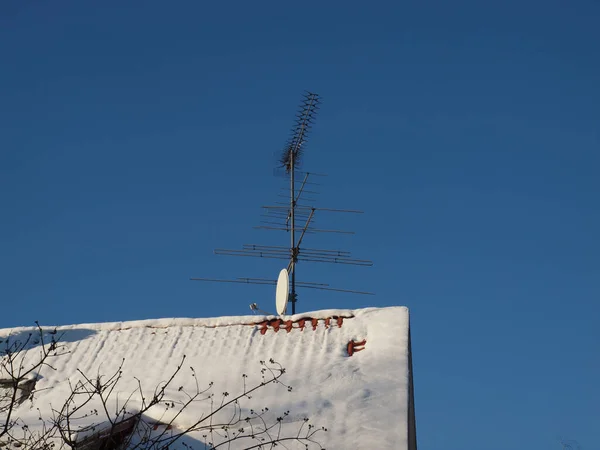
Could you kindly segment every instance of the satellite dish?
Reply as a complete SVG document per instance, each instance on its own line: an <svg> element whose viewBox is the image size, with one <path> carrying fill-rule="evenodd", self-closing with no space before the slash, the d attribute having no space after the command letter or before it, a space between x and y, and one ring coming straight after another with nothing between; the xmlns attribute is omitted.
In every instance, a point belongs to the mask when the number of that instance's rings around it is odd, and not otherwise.
<svg viewBox="0 0 600 450"><path fill-rule="evenodd" d="M276 310L279 315L284 315L286 311L288 301L289 289L289 278L288 274L287 269L282 269L279 275L276 288Z"/></svg>

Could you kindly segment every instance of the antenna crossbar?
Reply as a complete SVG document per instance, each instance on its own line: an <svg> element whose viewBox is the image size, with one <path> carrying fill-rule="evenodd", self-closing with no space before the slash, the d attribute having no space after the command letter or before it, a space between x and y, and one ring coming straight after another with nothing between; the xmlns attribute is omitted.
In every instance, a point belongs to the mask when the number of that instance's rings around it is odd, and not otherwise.
<svg viewBox="0 0 600 450"><path fill-rule="evenodd" d="M283 212L275 212L277 213L270 212L266 214L262 214L261 217L263 217L275 219L287 219L290 215L289 211L284 211L286 212L281 211ZM311 214L300 213L295 214L296 217L307 217Z"/></svg>
<svg viewBox="0 0 600 450"><path fill-rule="evenodd" d="M314 259L323 261L324 262L344 262L362 264L372 265L374 263L370 260L366 260L353 258L346 256L322 255L311 254L307 254L299 253L299 257Z"/></svg>
<svg viewBox="0 0 600 450"><path fill-rule="evenodd" d="M301 286L298 287L313 289L317 289L327 291L331 291L349 293L365 295L375 295L374 293L370 292L361 291L353 290L341 289L325 287L302 286Z"/></svg>
<svg viewBox="0 0 600 450"><path fill-rule="evenodd" d="M245 280L241 279L235 280L220 279L208 278L203 278L193 277L189 280L196 281L216 282L225 283L230 283L249 284L268 285L272 285L273 283L258 281Z"/></svg>
<svg viewBox="0 0 600 450"><path fill-rule="evenodd" d="M307 232L312 233L327 233L350 234L354 234L356 233L351 231L337 230L332 230L318 229L306 228ZM304 228L281 228L265 226L255 226L252 228L259 229L277 230L284 231L292 231L290 230L299 231L304 231Z"/></svg>
<svg viewBox="0 0 600 450"><path fill-rule="evenodd" d="M308 205L295 204L297 205L295 207L299 209L314 209L312 206ZM277 205L287 205L287 203L281 202L274 202L276 206ZM298 200L297 198L296 203Z"/></svg>
<svg viewBox="0 0 600 450"><path fill-rule="evenodd" d="M261 252L247 252L231 250L229 251L222 250L224 251L215 251L215 255L230 256L253 257L269 259L274 259L285 260L289 259L289 256L285 256L280 254Z"/></svg>
<svg viewBox="0 0 600 450"><path fill-rule="evenodd" d="M365 263L348 261L339 259L333 260L326 260L316 259L305 257L298 257L298 260L310 262L328 263L349 265L362 266L368 267L373 266L373 263Z"/></svg>
<svg viewBox="0 0 600 450"><path fill-rule="evenodd" d="M273 284L277 284L277 280L272 279L258 278L238 277L237 279L241 280L260 281L264 281L269 282ZM314 286L327 287L330 285L325 283L307 282L303 282L297 281L298 286L299 285L310 286Z"/></svg>
<svg viewBox="0 0 600 450"><path fill-rule="evenodd" d="M241 278L233 280L224 279L191 277L190 280L195 281L215 282L224 283L244 284L267 285L276 285L276 280L244 278ZM301 288L340 292L351 293L366 295L375 295L374 293L361 291L342 289L326 287L330 285L321 286L319 283L314 283L298 282L297 286Z"/></svg>
<svg viewBox="0 0 600 450"><path fill-rule="evenodd" d="M323 260L342 261L366 263L373 263L369 260L363 260L352 258L350 252L343 252L339 251L325 252L307 250L302 248L298 247L297 252L298 257L313 258ZM236 250L235 252L244 253L251 253L253 252L258 255L290 255L293 251L287 247L275 248L254 248L251 246L244 246L243 250ZM235 251L229 251L227 252L234 252Z"/></svg>
<svg viewBox="0 0 600 450"><path fill-rule="evenodd" d="M350 254L350 252L346 251L331 249L321 249L301 247L301 251L314 251L318 252L329 253ZM284 249L289 251L289 247L279 246L260 245L256 244L244 244L243 246L244 248L248 247L252 247L252 249Z"/></svg>
<svg viewBox="0 0 600 450"><path fill-rule="evenodd" d="M282 222L276 222L261 220L260 223L263 224L272 225L276 225L280 227L284 227L288 225L287 224L286 222L280 223Z"/></svg>
<svg viewBox="0 0 600 450"><path fill-rule="evenodd" d="M301 210L304 209L319 211L337 212L350 213L362 214L365 212L358 210L338 209L330 208L326 208L307 206L296 206L296 208ZM289 209L289 206L282 206L275 204L277 205L265 205L261 207L268 210L274 209L272 210Z"/></svg>

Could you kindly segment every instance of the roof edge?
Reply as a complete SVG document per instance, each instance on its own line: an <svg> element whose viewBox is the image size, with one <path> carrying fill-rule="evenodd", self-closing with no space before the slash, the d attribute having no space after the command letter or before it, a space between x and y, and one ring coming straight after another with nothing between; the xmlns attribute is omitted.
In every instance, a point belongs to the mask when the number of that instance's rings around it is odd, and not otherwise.
<svg viewBox="0 0 600 450"><path fill-rule="evenodd" d="M172 318L150 319L115 322L83 323L79 324L55 326L49 325L42 325L46 329L50 328L62 331L85 328L99 331L106 331L145 327L150 328L165 328L173 326L219 327L223 326L251 325L270 320L277 319L296 321L307 318L322 319L338 317L350 318L364 315L374 311L385 310L404 310L408 315L408 308L404 306L391 306L387 307L370 307L352 310L348 309L328 309L283 316L271 315L224 316L212 318ZM0 329L0 336L17 333L26 332L38 329L34 326Z"/></svg>

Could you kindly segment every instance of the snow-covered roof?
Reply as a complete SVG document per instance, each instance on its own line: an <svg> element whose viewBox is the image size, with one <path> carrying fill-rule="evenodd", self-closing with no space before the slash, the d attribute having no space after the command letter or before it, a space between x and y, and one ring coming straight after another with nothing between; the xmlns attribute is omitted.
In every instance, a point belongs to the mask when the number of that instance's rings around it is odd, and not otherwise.
<svg viewBox="0 0 600 450"><path fill-rule="evenodd" d="M327 449L375 448L380 449L412 449L414 440L414 410L412 404L412 383L408 308L402 307L352 310L328 310L281 317L263 316L225 317L210 319L166 319L64 326L56 327L56 334L69 352L50 360L55 370L46 367L41 370L36 387L35 407L49 412L50 403L55 408L66 400L74 383L83 376L112 375L122 363L122 378L117 388L122 403L125 394L135 391L138 378L146 392L154 392L155 387L168 379L185 356L184 366L172 384L174 396L180 388L187 391L206 386L211 382L217 398L225 391L233 395L243 390L243 380L249 385L260 381L261 361L274 360L286 369L281 381L294 388L289 392L283 385L262 386L250 399L243 399L241 406L244 410L268 408L274 420L288 410L285 427L298 427L303 417L308 417L311 423L329 430L315 437ZM174 420L175 426L186 427L202 413L207 404L199 401ZM0 339L21 339L35 329L29 328L0 329ZM18 414L34 423L38 415L27 401L19 407ZM202 436L196 436L197 441L203 442ZM55 328L44 327L46 333ZM195 368L195 378L190 368Z"/></svg>

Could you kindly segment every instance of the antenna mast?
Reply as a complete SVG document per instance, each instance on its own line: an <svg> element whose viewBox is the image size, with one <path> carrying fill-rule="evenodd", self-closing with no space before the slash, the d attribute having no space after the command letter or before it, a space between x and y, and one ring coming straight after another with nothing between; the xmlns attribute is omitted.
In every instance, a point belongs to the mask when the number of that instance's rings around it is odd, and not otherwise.
<svg viewBox="0 0 600 450"><path fill-rule="evenodd" d="M338 250L307 248L301 246L305 234L321 233L354 234L353 232L333 229L318 229L311 225L317 212L352 213L362 213L362 211L327 208L319 208L300 203L314 200L301 197L305 194L319 194L315 191L309 191L304 187L319 184L308 181L310 176L323 176L325 175L298 171L308 134L313 124L320 102L320 96L314 93L306 92L297 114L295 124L280 157L280 165L289 177L289 197L285 195L290 203L278 202L274 205L263 206L267 220L261 221L265 224L254 228L285 231L290 233L290 247L249 244L245 244L241 250L223 249L215 249L214 253L221 255L255 257L288 260L287 272L289 279L288 301L292 306L292 314L296 314L297 288L304 288L369 295L374 293L353 290L332 288L327 283L298 282L296 278L296 268L298 261L302 261L365 266L373 266L372 261L352 258L350 252ZM258 278L241 278L230 280L207 278L191 278L192 280L228 283L237 283L267 285L277 285L279 303L279 285L277 280ZM296 180L296 174L304 174L302 181ZM250 306L254 312L259 307L254 303ZM304 222L303 226L297 225L298 220Z"/></svg>
<svg viewBox="0 0 600 450"><path fill-rule="evenodd" d="M307 134L313 122L318 107L319 99L319 95L312 93L306 93L303 104L290 140L287 148L282 156L282 162L290 176L290 201L291 243L291 259L288 268L288 273L291 275L290 280L291 285L290 294L290 300L292 307L292 314L295 314L297 296L296 291L296 266L300 242L296 242L296 227L295 223L297 202L295 186L295 174L296 162L300 160ZM309 217L308 223L314 212L313 210ZM299 240L301 240L304 234L303 232Z"/></svg>

